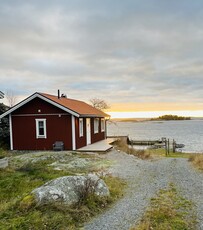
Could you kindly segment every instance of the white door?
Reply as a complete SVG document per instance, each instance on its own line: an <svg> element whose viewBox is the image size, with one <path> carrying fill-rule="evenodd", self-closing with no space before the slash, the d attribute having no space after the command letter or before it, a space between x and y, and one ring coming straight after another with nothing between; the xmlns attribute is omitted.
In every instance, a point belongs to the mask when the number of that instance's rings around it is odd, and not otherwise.
<svg viewBox="0 0 203 230"><path fill-rule="evenodd" d="M86 118L86 137L87 145L91 144L91 131L90 118Z"/></svg>

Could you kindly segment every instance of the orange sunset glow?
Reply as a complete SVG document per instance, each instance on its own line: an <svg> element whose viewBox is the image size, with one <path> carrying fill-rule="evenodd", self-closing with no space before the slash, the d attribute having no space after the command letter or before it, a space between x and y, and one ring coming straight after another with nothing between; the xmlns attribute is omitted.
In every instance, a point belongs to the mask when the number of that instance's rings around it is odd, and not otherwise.
<svg viewBox="0 0 203 230"><path fill-rule="evenodd" d="M191 103L185 104L187 103L164 103L166 104L160 103L128 103L122 104L116 103L111 105L111 108L107 111L111 116L113 118L148 118L161 116L167 114L171 114L181 116L199 117L203 117L203 104L199 103L195 104Z"/></svg>
<svg viewBox="0 0 203 230"><path fill-rule="evenodd" d="M190 110L186 111L154 111L142 112L144 111L136 112L108 112L109 116L110 114L112 119L117 118L153 118L168 114L176 115L180 116L193 117L203 117L203 110L193 111L189 111Z"/></svg>

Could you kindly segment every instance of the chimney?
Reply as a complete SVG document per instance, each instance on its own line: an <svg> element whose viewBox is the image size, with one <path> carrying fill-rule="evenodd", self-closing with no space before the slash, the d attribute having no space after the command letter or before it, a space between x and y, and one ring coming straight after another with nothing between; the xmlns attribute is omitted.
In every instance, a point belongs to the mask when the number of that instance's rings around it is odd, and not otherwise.
<svg viewBox="0 0 203 230"><path fill-rule="evenodd" d="M67 95L65 94L61 94L61 98L67 98Z"/></svg>
<svg viewBox="0 0 203 230"><path fill-rule="evenodd" d="M58 99L60 99L60 90L58 88Z"/></svg>

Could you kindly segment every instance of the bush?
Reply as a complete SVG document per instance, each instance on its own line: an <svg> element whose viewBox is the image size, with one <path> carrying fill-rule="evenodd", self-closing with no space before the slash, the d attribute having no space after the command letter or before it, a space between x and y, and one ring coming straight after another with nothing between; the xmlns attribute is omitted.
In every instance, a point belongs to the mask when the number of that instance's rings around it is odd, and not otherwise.
<svg viewBox="0 0 203 230"><path fill-rule="evenodd" d="M196 167L201 170L203 170L203 154L193 154L189 157L189 161L193 163L192 164Z"/></svg>
<svg viewBox="0 0 203 230"><path fill-rule="evenodd" d="M77 192L79 197L78 205L86 204L89 198L94 197L95 189L97 186L100 179L96 181L92 180L91 178L87 178L85 181L84 185L80 186L80 187Z"/></svg>
<svg viewBox="0 0 203 230"><path fill-rule="evenodd" d="M9 125L9 121L7 117L6 117L2 119L1 118L0 125L0 147L8 148L9 147L10 137ZM8 107L2 103L0 103L0 114L1 114L7 111L9 107Z"/></svg>

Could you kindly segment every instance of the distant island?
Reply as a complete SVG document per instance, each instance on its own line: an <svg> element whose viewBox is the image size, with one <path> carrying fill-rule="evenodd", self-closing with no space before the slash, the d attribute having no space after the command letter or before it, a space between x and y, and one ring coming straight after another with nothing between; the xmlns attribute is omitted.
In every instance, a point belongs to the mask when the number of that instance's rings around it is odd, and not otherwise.
<svg viewBox="0 0 203 230"><path fill-rule="evenodd" d="M160 116L157 118L152 118L151 121L162 121L165 120L163 121L178 120L191 120L191 117L186 117L174 115L162 115L164 116Z"/></svg>
<svg viewBox="0 0 203 230"><path fill-rule="evenodd" d="M162 115L164 116L160 116L157 118L114 118L110 120L113 122L140 122L157 121L162 121L179 120L191 120L191 117L186 117L174 115Z"/></svg>

